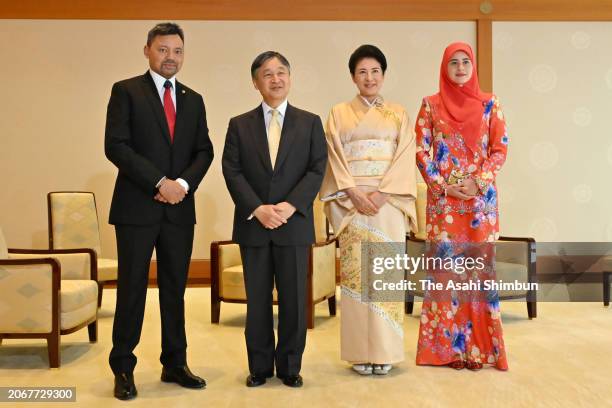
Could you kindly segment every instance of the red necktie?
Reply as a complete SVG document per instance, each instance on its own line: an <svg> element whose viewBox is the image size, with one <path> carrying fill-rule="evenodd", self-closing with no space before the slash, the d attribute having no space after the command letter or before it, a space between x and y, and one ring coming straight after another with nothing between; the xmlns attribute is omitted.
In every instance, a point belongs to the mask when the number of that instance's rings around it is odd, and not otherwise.
<svg viewBox="0 0 612 408"><path fill-rule="evenodd" d="M176 113L174 105L171 94L172 83L167 79L164 84L165 89L163 98L164 102L164 109L169 129L170 136L171 142L173 142L175 126L176 117Z"/></svg>

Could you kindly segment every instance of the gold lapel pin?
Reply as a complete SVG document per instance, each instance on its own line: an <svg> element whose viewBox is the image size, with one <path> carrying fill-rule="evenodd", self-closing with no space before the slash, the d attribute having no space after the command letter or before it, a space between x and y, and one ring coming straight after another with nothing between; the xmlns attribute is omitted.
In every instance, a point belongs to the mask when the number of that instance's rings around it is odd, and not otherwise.
<svg viewBox="0 0 612 408"><path fill-rule="evenodd" d="M183 95L184 94L187 92L184 90L181 91Z"/></svg>

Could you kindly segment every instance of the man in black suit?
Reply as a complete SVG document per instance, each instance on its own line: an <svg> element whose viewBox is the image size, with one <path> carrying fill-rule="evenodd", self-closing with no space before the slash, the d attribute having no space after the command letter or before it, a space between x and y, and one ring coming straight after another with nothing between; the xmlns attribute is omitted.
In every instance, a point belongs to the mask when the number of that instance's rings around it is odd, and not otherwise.
<svg viewBox="0 0 612 408"><path fill-rule="evenodd" d="M157 277L162 327L162 351L160 360L163 365L161 380L190 388L205 388L205 380L192 374L186 363L186 338L184 324L184 295L193 242L195 215L194 194L213 159L213 148L209 138L203 97L177 81L175 76L182 66L184 37L182 29L172 22L156 25L149 33L144 52L151 68L143 75L115 83L108 103L105 139L105 153L109 160L118 167L118 172L110 212L110 223L115 225L119 265L116 309L113 330L113 347L108 360L115 376L114 396L119 399L133 399L137 394L133 374L137 359L133 352L139 341L143 320L150 262L154 247L157 255Z"/></svg>
<svg viewBox="0 0 612 408"><path fill-rule="evenodd" d="M247 298L247 317L245 333L250 374L247 378L247 387L261 386L273 374L275 365L277 374L287 386L300 387L303 381L300 375L301 361L306 339L306 279L310 244L314 243L314 231L312 205L321 184L327 160L327 149L321 120L317 115L301 110L286 103L290 85L290 66L286 58L277 52L269 51L258 56L250 67L254 85L264 98L262 104L253 110L231 119L228 128L222 162L225 180L235 205L233 240L240 245ZM278 341L276 347L273 327L272 294L274 283L277 287L279 308Z"/></svg>

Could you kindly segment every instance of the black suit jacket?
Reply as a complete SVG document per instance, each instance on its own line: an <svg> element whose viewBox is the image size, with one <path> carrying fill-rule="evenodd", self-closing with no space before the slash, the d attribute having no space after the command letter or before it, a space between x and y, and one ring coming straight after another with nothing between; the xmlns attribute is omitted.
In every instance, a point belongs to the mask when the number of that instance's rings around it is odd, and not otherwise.
<svg viewBox="0 0 612 408"><path fill-rule="evenodd" d="M208 133L204 102L201 95L176 81L176 117L174 141L170 143L170 135L162 104L151 75L147 72L143 75L115 83L112 89L107 111L105 139L105 152L108 159L116 165L119 171L116 182L110 212L109 223L116 224L150 225L161 222L164 217L175 224L192 224L196 223L194 193L213 160L213 148ZM154 200L157 184L164 175L171 179L182 178L189 184L189 192L181 203L174 205L164 204Z"/></svg>
<svg viewBox="0 0 612 408"><path fill-rule="evenodd" d="M319 190L326 166L327 152L325 137L321 121L317 115L296 108L288 104L283 124L279 149L274 169L272 170L262 106L230 120L228 128L222 162L224 176L229 191L235 204L233 240L241 245L250 246L259 246L266 245L271 241L278 245L308 245L314 242L314 232L312 204ZM284 201L291 203L296 209L295 214L282 226L273 230L268 230L255 218L246 220L260 204L276 204Z"/></svg>

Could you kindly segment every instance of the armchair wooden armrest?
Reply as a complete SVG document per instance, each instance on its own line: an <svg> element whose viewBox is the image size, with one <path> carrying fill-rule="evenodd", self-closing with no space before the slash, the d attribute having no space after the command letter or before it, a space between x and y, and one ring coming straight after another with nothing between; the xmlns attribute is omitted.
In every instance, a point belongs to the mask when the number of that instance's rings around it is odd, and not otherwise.
<svg viewBox="0 0 612 408"><path fill-rule="evenodd" d="M9 254L34 255L56 255L79 254L88 254L90 259L90 279L97 282L97 255L94 249L88 248L62 249L27 249L9 248L8 251Z"/></svg>

